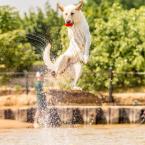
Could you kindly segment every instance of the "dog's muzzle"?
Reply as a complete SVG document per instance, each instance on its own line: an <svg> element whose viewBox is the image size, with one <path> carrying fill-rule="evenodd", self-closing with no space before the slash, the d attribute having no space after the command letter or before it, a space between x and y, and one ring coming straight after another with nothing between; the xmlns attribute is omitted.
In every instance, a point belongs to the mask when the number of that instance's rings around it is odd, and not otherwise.
<svg viewBox="0 0 145 145"><path fill-rule="evenodd" d="M73 22L69 21L68 20L65 24L66 27L72 27L74 25Z"/></svg>

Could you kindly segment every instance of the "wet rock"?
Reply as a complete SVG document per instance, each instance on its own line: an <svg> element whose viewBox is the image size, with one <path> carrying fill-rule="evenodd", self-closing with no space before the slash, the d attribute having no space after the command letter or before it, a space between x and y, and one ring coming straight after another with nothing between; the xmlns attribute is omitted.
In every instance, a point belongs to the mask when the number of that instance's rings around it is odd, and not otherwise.
<svg viewBox="0 0 145 145"><path fill-rule="evenodd" d="M133 106L129 107L117 106L104 106L100 107L94 106L50 106L46 109L44 117L41 117L40 122L43 126L48 127L58 127L63 124L105 124L128 123L140 123L141 121L141 115L145 108L144 106ZM24 122L31 122L35 121L33 120L35 113L36 109L34 108L21 108L17 109L1 109L0 112L0 119L13 119Z"/></svg>
<svg viewBox="0 0 145 145"><path fill-rule="evenodd" d="M36 110L35 108L31 108L27 110L27 122L33 123L34 122L34 118Z"/></svg>
<svg viewBox="0 0 145 145"><path fill-rule="evenodd" d="M98 108L96 111L96 124L107 124L107 121L105 113L103 109L102 108Z"/></svg>
<svg viewBox="0 0 145 145"><path fill-rule="evenodd" d="M81 111L77 108L78 109L73 109L72 112L72 124L84 124L84 122Z"/></svg>
<svg viewBox="0 0 145 145"><path fill-rule="evenodd" d="M119 108L119 123L131 123L130 118L130 109L128 108Z"/></svg>
<svg viewBox="0 0 145 145"><path fill-rule="evenodd" d="M4 117L5 115L4 119L10 119L14 120L15 118L15 114L11 109L8 109L4 110Z"/></svg>
<svg viewBox="0 0 145 145"><path fill-rule="evenodd" d="M141 123L142 120L141 119L142 112L145 110L145 107L135 107L137 108L133 108L133 123Z"/></svg>

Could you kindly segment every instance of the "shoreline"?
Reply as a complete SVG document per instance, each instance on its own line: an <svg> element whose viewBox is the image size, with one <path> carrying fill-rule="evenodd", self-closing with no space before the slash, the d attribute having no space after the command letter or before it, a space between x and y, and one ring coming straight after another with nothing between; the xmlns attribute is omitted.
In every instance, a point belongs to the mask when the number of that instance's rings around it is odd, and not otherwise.
<svg viewBox="0 0 145 145"><path fill-rule="evenodd" d="M63 125L58 128L90 128L103 129L118 128L129 128L140 127L142 127L140 126L145 127L145 125L143 124L106 124L102 125L98 124L99 125ZM4 120L0 119L0 132L4 130L19 129L34 129L33 124L31 123L24 123L19 121L11 120Z"/></svg>
<svg viewBox="0 0 145 145"><path fill-rule="evenodd" d="M6 120L0 119L0 130L3 129L22 129L29 128L33 128L33 124L31 123L24 123L19 121L11 120Z"/></svg>

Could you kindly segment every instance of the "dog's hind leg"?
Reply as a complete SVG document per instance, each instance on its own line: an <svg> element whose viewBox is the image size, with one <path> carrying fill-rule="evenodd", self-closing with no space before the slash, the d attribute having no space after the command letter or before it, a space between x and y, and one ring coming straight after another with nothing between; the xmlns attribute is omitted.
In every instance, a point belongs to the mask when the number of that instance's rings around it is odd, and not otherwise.
<svg viewBox="0 0 145 145"><path fill-rule="evenodd" d="M65 70L68 66L69 62L69 57L65 55L62 55L58 60L56 63L55 73L58 74L63 74L61 73L65 72Z"/></svg>
<svg viewBox="0 0 145 145"><path fill-rule="evenodd" d="M73 67L74 75L74 79L72 85L72 90L81 90L83 89L77 86L77 83L82 73L82 64L78 62L79 63L75 63L72 67Z"/></svg>

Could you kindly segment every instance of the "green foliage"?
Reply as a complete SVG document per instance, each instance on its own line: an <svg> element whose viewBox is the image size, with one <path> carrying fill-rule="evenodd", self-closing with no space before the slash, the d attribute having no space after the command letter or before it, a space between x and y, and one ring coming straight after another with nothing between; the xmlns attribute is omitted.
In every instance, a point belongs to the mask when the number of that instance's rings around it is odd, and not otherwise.
<svg viewBox="0 0 145 145"><path fill-rule="evenodd" d="M3 65L1 64L5 65L6 70L13 71L21 71L25 69L29 69L36 57L35 53L29 43L26 41L25 32L24 30L19 29L17 30L16 30L1 34L0 37L0 64Z"/></svg>
<svg viewBox="0 0 145 145"><path fill-rule="evenodd" d="M113 83L117 86L137 86L145 84L145 79L143 76L133 75L125 75L120 72L132 72L145 71L145 5L145 0L87 0L83 10L87 17L89 23L92 36L92 43L90 55L90 61L88 65L84 66L84 69L82 77L79 83L84 89L91 90L96 90L101 89L108 88L108 69L111 67L117 74L114 78ZM63 27L63 21L62 17L58 15L56 11L51 8L47 2L46 7L43 12L39 7L37 13L32 11L28 11L22 19L16 9L8 6L0 6L0 66L4 67L7 71L22 71L26 69L30 69L34 65L40 66L36 62L41 60L42 51L46 44L50 41L52 45L52 53L54 56L60 55L60 53L68 48L68 40L67 31L65 27ZM26 35L31 33L33 37L26 39Z"/></svg>
<svg viewBox="0 0 145 145"><path fill-rule="evenodd" d="M143 5L145 5L145 1L143 0L119 0L121 4L122 4L124 8L129 9L134 8L138 8Z"/></svg>
<svg viewBox="0 0 145 145"><path fill-rule="evenodd" d="M18 13L15 8L14 8L7 6L0 6L0 34L3 33L14 30L15 29L20 28L21 26L21 20Z"/></svg>
<svg viewBox="0 0 145 145"><path fill-rule="evenodd" d="M28 14L27 12L22 19L16 9L8 6L1 6L0 9L0 66L4 66L5 68L4 72L5 71L22 71L26 69L29 70L34 63L35 65L35 61L40 61L42 54L43 49L49 41L51 42L52 46L52 54L57 55L62 48L61 45L60 33L63 22L61 17L58 16L57 12L52 9L47 2L45 12L43 12L39 7L37 13L30 10ZM27 40L26 35L31 33L34 36L32 37L28 39ZM35 47L32 46L34 45Z"/></svg>
<svg viewBox="0 0 145 145"><path fill-rule="evenodd" d="M87 2L84 7L84 10L86 14L86 16L89 16L88 19L90 26L90 27L93 32L94 26L94 19L99 18L103 19L107 21L110 13L110 9L115 3L118 4L124 9L139 8L141 6L145 5L145 0L87 0Z"/></svg>
<svg viewBox="0 0 145 145"><path fill-rule="evenodd" d="M94 29L92 32L92 45L91 56L89 64L84 68L84 73L82 79L79 83L85 88L91 90L96 90L102 88L108 87L108 75L100 73L102 71L106 73L111 66L116 73L125 72L141 72L145 71L145 8L141 7L140 9L136 9L126 10L122 9L120 5L114 3L113 7L109 8L108 20L107 21L102 18L99 18L94 21ZM123 74L121 74L114 77L113 83L117 86L132 86L141 85L145 83L143 77L136 75L131 76L127 76Z"/></svg>
<svg viewBox="0 0 145 145"><path fill-rule="evenodd" d="M25 30L22 29L22 21L20 17L18 12L13 8L7 6L1 7L0 8L0 50L0 65L4 65L6 71L22 71L25 69L29 69L32 65L36 57L35 53L30 45L27 41L26 39L26 35Z"/></svg>

